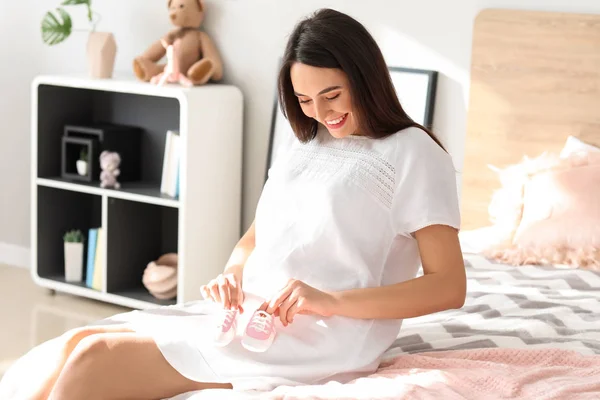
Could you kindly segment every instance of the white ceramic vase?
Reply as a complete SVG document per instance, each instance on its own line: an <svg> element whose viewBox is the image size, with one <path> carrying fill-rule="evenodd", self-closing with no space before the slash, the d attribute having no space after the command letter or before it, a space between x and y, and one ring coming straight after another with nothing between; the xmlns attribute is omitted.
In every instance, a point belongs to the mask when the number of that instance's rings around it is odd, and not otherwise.
<svg viewBox="0 0 600 400"><path fill-rule="evenodd" d="M108 79L113 77L117 48L116 42L113 34L108 32L91 32L89 36L87 47L87 54L88 66L90 77L97 79Z"/></svg>
<svg viewBox="0 0 600 400"><path fill-rule="evenodd" d="M79 243L65 242L64 245L65 269L65 280L68 282L81 282L83 278L83 243Z"/></svg>
<svg viewBox="0 0 600 400"><path fill-rule="evenodd" d="M88 168L87 170L88 165L87 161L82 160L78 160L76 163L76 165L77 171L80 176L86 176Z"/></svg>

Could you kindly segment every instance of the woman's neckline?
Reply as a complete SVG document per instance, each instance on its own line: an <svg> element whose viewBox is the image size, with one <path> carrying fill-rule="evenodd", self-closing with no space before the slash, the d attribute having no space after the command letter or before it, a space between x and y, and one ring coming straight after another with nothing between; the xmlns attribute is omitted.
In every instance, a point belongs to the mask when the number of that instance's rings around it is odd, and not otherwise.
<svg viewBox="0 0 600 400"><path fill-rule="evenodd" d="M342 138L337 138L330 134L327 128L322 125L318 129L317 133L318 131L317 137L319 134L323 135L331 140L337 141L352 140L358 140L362 141L366 140L371 139L370 137L362 135L353 134L346 136Z"/></svg>
<svg viewBox="0 0 600 400"><path fill-rule="evenodd" d="M362 135L358 135L352 134L346 137L354 139L363 140L370 139L370 137Z"/></svg>

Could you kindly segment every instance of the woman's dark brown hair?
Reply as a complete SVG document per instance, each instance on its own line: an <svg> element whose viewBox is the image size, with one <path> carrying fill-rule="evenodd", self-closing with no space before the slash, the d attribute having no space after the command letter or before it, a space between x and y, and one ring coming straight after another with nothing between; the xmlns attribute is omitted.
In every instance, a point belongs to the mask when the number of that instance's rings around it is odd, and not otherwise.
<svg viewBox="0 0 600 400"><path fill-rule="evenodd" d="M315 67L341 69L346 73L350 86L354 113L357 118L359 134L373 138L383 138L409 127L417 127L427 132L438 145L443 146L431 131L411 119L401 106L391 79L388 67L376 42L363 25L349 16L331 9L323 9L298 24L292 33L287 44L278 81L279 98L283 114L287 117L298 139L303 142L311 141L317 134L318 122L304 114L294 93L290 72L292 65L297 62Z"/></svg>

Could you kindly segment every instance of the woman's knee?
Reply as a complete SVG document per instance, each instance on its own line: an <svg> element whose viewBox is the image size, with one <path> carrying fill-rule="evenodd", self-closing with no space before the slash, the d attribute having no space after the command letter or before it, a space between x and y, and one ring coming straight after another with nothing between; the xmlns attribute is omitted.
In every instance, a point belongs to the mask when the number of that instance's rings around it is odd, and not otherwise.
<svg viewBox="0 0 600 400"><path fill-rule="evenodd" d="M102 375L101 371L107 367L109 358L109 335L104 333L99 333L95 334L90 334L79 340L74 349L69 356L48 398L49 400L78 399L95 399L99 398L94 391L98 388L91 385L95 380Z"/></svg>
<svg viewBox="0 0 600 400"><path fill-rule="evenodd" d="M95 333L92 329L84 327L82 328L76 328L65 332L62 336L64 339L67 346L75 347L82 339Z"/></svg>
<svg viewBox="0 0 600 400"><path fill-rule="evenodd" d="M110 351L110 335L101 333L96 333L85 336L78 341L69 357L68 362L70 364L76 364L80 368L91 367L92 365L102 363L106 356Z"/></svg>
<svg viewBox="0 0 600 400"><path fill-rule="evenodd" d="M62 344L61 348L62 356L65 361L69 357L80 342L85 338L93 334L85 329L78 328L67 332L62 335Z"/></svg>
<svg viewBox="0 0 600 400"><path fill-rule="evenodd" d="M113 328L113 330L101 327L83 327L70 330L63 334L65 348L67 355L71 354L81 341L93 335L101 335L106 333L115 332L130 332L131 330L124 328Z"/></svg>

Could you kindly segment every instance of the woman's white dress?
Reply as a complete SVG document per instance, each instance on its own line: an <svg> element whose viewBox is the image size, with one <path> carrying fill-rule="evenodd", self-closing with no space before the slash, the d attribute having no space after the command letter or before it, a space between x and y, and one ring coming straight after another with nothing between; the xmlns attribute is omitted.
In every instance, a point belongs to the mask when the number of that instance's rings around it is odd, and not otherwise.
<svg viewBox="0 0 600 400"><path fill-rule="evenodd" d="M271 170L256 211L256 246L244 269L243 288L247 298L245 312L237 328L241 335L252 310L283 287L291 277L324 291L339 291L388 285L414 278L420 265L419 251L413 232L429 225L442 224L459 228L460 221L455 170L450 156L419 128L408 128L384 139L377 140L354 136L336 140L324 130L309 144L295 143L287 155L278 158ZM128 322L138 331L152 336L168 362L185 377L202 382L229 382L238 390L268 390L279 385L315 384L333 380L343 382L375 371L382 355L397 337L402 320L361 320L335 316L327 318L299 314L287 328L276 322L277 336L271 348L265 353L252 353L242 347L239 338L223 349L212 345L218 305L202 301L149 311L137 311L116 316L105 323Z"/></svg>

